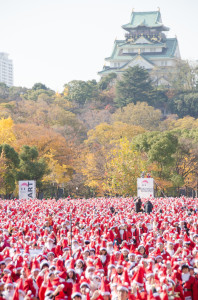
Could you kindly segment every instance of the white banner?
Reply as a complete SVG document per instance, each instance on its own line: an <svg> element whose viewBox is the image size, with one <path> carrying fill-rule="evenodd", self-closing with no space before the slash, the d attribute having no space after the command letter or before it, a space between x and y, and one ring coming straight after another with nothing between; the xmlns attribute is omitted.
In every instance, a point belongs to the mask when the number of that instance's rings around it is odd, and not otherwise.
<svg viewBox="0 0 198 300"><path fill-rule="evenodd" d="M137 181L137 196L141 198L145 198L154 197L154 182L153 178L138 178Z"/></svg>
<svg viewBox="0 0 198 300"><path fill-rule="evenodd" d="M19 199L25 199L27 200L36 198L36 181L32 180L22 180L24 181L19 181Z"/></svg>

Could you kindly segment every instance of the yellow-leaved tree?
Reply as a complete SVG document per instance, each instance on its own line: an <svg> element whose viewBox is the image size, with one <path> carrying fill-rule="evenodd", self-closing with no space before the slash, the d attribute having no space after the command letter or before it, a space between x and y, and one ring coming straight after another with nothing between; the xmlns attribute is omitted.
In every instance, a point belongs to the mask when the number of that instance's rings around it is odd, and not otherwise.
<svg viewBox="0 0 198 300"><path fill-rule="evenodd" d="M43 182L48 182L48 183L56 185L57 187L62 186L60 187L64 187L71 178L72 172L73 174L73 170L70 166L63 163L61 163L56 159L54 153L53 155L53 151L50 151L50 153L44 155L45 158L48 164L48 166L50 173L49 173L43 177Z"/></svg>
<svg viewBox="0 0 198 300"><path fill-rule="evenodd" d="M133 137L146 131L142 127L138 126L131 125L120 122L116 122L111 125L106 123L99 124L95 129L88 131L88 138L85 142L85 147L81 153L80 161L79 164L83 165L81 170L86 179L85 184L96 191L97 195L102 195L103 185L105 178L106 166L110 158L109 154L117 145L122 138L127 138L127 140L131 141Z"/></svg>
<svg viewBox="0 0 198 300"><path fill-rule="evenodd" d="M129 195L133 196L137 194L137 179L140 175L142 171L147 171L147 163L145 158L139 151L135 150L134 146L126 139L128 138L124 138L119 141L119 145L108 154L109 160L106 165L105 176L105 181L103 185L103 189L111 195L125 195L123 196Z"/></svg>
<svg viewBox="0 0 198 300"><path fill-rule="evenodd" d="M0 144L4 144L5 143L9 144L13 142L15 139L15 137L13 129L13 125L14 125L13 121L9 116L8 118L4 118L0 119Z"/></svg>

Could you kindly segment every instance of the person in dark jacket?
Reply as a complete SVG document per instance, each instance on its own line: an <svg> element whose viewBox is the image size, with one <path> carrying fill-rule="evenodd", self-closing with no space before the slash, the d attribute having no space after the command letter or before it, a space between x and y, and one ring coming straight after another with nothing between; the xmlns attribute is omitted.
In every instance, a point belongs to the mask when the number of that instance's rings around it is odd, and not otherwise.
<svg viewBox="0 0 198 300"><path fill-rule="evenodd" d="M149 200L145 203L144 208L146 213L150 214L152 212L153 206L150 200Z"/></svg>
<svg viewBox="0 0 198 300"><path fill-rule="evenodd" d="M140 198L138 198L135 203L135 212L137 213L141 212L141 207L142 203Z"/></svg>

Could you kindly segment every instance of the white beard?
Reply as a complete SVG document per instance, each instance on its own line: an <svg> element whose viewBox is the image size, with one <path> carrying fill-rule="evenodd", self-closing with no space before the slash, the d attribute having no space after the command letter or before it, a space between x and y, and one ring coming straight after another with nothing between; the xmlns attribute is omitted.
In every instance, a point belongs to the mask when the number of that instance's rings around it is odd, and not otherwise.
<svg viewBox="0 0 198 300"><path fill-rule="evenodd" d="M46 246L48 250L52 250L52 249L54 246L54 244L52 243L46 242L45 246Z"/></svg>
<svg viewBox="0 0 198 300"><path fill-rule="evenodd" d="M14 290L10 292L6 291L3 292L3 295L6 300L12 300L14 294Z"/></svg>
<svg viewBox="0 0 198 300"><path fill-rule="evenodd" d="M103 264L106 260L106 255L100 255L100 259Z"/></svg>
<svg viewBox="0 0 198 300"><path fill-rule="evenodd" d="M114 250L113 247L107 247L107 252L110 256L112 254Z"/></svg>
<svg viewBox="0 0 198 300"><path fill-rule="evenodd" d="M93 280L91 283L91 288L95 290L95 289L99 289L101 285L101 283L96 281L97 280Z"/></svg>
<svg viewBox="0 0 198 300"><path fill-rule="evenodd" d="M88 279L92 280L93 274L91 273L85 272L85 277Z"/></svg>
<svg viewBox="0 0 198 300"><path fill-rule="evenodd" d="M76 268L75 271L80 277L83 272L83 270L79 268Z"/></svg>
<svg viewBox="0 0 198 300"><path fill-rule="evenodd" d="M170 255L171 256L175 255L174 254L174 250L172 249L173 250L168 249L167 251Z"/></svg>
<svg viewBox="0 0 198 300"><path fill-rule="evenodd" d="M186 282L187 281L189 280L190 274L191 273L186 273L188 274L182 274L182 281Z"/></svg>
<svg viewBox="0 0 198 300"><path fill-rule="evenodd" d="M124 233L124 232L123 228L121 231L120 229L120 234L122 238Z"/></svg>
<svg viewBox="0 0 198 300"><path fill-rule="evenodd" d="M72 245L72 249L75 250L77 250L79 247L79 245Z"/></svg>
<svg viewBox="0 0 198 300"><path fill-rule="evenodd" d="M135 228L131 228L131 231L132 233L135 232Z"/></svg>
<svg viewBox="0 0 198 300"><path fill-rule="evenodd" d="M111 297L112 300L117 300L118 298L117 293L115 291L111 292L112 299Z"/></svg>
<svg viewBox="0 0 198 300"><path fill-rule="evenodd" d="M82 298L80 299L85 300L87 299L87 296L86 295L82 295Z"/></svg>

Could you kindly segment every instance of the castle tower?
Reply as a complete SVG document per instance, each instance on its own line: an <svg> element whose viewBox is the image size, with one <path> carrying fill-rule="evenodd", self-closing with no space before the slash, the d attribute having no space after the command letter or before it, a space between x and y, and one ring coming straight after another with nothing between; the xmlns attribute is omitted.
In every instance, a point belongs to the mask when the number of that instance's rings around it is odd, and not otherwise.
<svg viewBox="0 0 198 300"><path fill-rule="evenodd" d="M175 65L180 57L180 53L177 38L167 38L165 32L170 30L169 28L163 25L160 11L142 12L136 12L132 11L130 23L123 25L122 28L126 31L124 40L115 40L112 55L105 59L109 64L109 66L104 66L103 70L98 73L101 77L113 72L121 75L128 67L132 67L136 65L143 67L149 71L156 69L160 70L161 82L157 84L166 84L167 80L166 76Z"/></svg>

